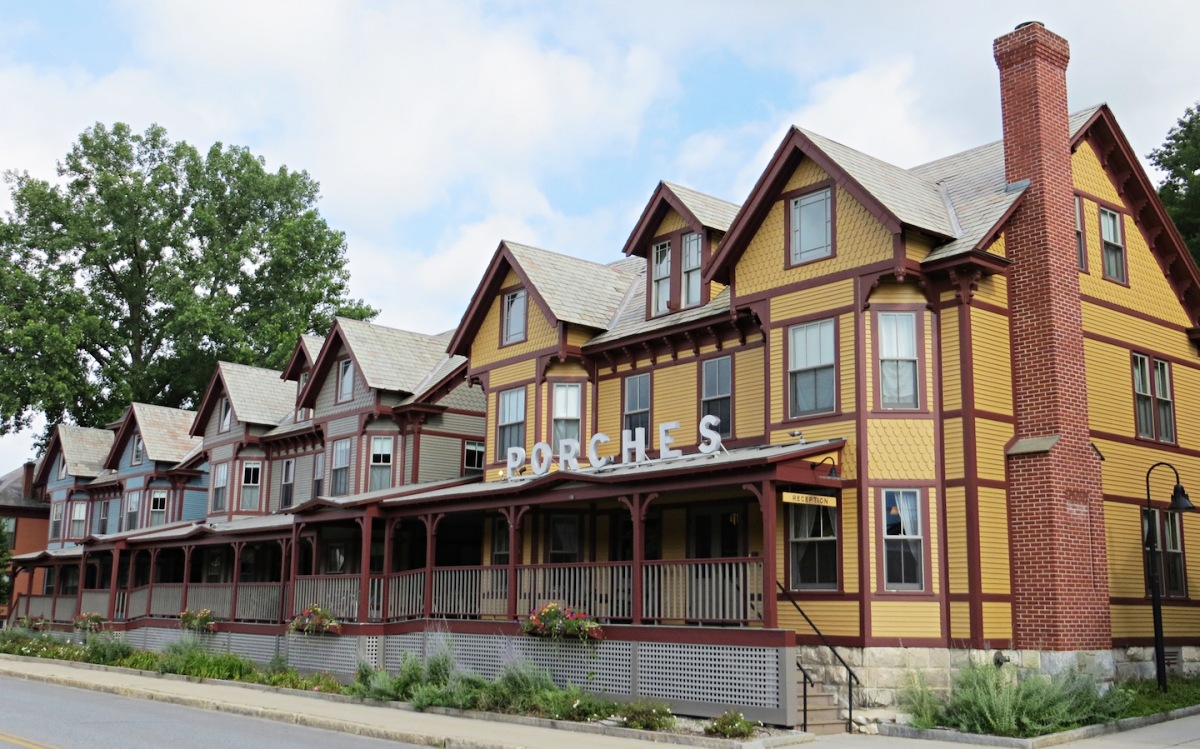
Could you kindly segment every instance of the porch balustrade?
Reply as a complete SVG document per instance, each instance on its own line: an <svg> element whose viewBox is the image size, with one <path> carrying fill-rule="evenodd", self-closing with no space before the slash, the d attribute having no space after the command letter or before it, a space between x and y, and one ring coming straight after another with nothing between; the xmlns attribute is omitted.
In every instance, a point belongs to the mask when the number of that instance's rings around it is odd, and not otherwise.
<svg viewBox="0 0 1200 749"><path fill-rule="evenodd" d="M551 602L557 602L601 620L626 620L632 618L632 563L568 564L525 566L518 567L518 591L517 606L518 616Z"/></svg>
<svg viewBox="0 0 1200 749"><path fill-rule="evenodd" d="M388 590L388 608L386 619L390 621L419 618L424 614L424 597L425 575L424 570L414 570L390 575L385 578Z"/></svg>
<svg viewBox="0 0 1200 749"><path fill-rule="evenodd" d="M155 583L153 587L153 592L150 598L149 615L157 617L178 617L183 608L183 591L184 585L180 583ZM189 606L191 606L190 595L189 597Z"/></svg>
<svg viewBox="0 0 1200 749"><path fill-rule="evenodd" d="M148 606L150 599L150 590L149 586L142 586L128 591L126 618L130 620L144 617L149 614Z"/></svg>
<svg viewBox="0 0 1200 749"><path fill-rule="evenodd" d="M239 583L237 587L238 592L236 617L237 621L251 621L274 622L280 621L283 585L279 583Z"/></svg>
<svg viewBox="0 0 1200 749"><path fill-rule="evenodd" d="M232 599L233 583L219 583L215 584L188 584L187 608L192 611L198 611L204 609L209 609L215 619L230 619L232 614ZM156 600L158 593L157 586L155 592ZM178 609L173 613L178 614Z"/></svg>
<svg viewBox="0 0 1200 749"><path fill-rule="evenodd" d="M437 617L475 617L481 615L482 587L485 567L444 567L433 569L433 585L432 616Z"/></svg>
<svg viewBox="0 0 1200 749"><path fill-rule="evenodd" d="M96 612L101 614L101 616L107 617L109 598L109 592L106 588L105 590L84 590L81 595L80 602L80 610L81 614Z"/></svg>
<svg viewBox="0 0 1200 749"><path fill-rule="evenodd" d="M298 576L294 583L293 609L292 616L297 615L309 606L316 605L330 610L336 618L347 621L357 621L362 578L359 574L334 576Z"/></svg>
<svg viewBox="0 0 1200 749"><path fill-rule="evenodd" d="M53 598L53 614L51 620L55 622L60 622L69 623L74 621L77 598L77 594L70 594L68 595L58 595Z"/></svg>
<svg viewBox="0 0 1200 749"><path fill-rule="evenodd" d="M763 561L758 558L739 559L646 561L643 571L643 620L649 621L675 620L702 623L747 623L763 619Z"/></svg>
<svg viewBox="0 0 1200 749"><path fill-rule="evenodd" d="M49 595L31 595L24 597L25 604L21 606L22 616L27 616L33 619L40 617L49 620L52 618L52 610L54 601L54 597Z"/></svg>

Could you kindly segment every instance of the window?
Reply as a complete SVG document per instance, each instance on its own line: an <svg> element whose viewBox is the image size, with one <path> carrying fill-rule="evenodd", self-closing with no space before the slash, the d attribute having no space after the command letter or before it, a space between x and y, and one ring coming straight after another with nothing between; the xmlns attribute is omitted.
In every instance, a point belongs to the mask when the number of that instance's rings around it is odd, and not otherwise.
<svg viewBox="0 0 1200 749"><path fill-rule="evenodd" d="M549 535L548 546L548 562L552 564L559 563L573 563L579 561L579 517L574 515L557 515L550 518L548 530Z"/></svg>
<svg viewBox="0 0 1200 749"><path fill-rule="evenodd" d="M885 589L890 590L923 590L923 539L921 532L920 494L917 490L902 490L890 489L884 491L885 535L884 542L885 564Z"/></svg>
<svg viewBox="0 0 1200 749"><path fill-rule="evenodd" d="M141 491L128 492L126 497L125 518L124 531L130 531L138 528L138 520L140 509Z"/></svg>
<svg viewBox="0 0 1200 749"><path fill-rule="evenodd" d="M790 505L790 545L791 567L790 583L792 589L836 589L838 583L837 540L835 508L815 505Z"/></svg>
<svg viewBox="0 0 1200 749"><path fill-rule="evenodd" d="M165 524L166 520L167 506L167 491L163 490L155 490L151 492L151 499L149 525L154 526Z"/></svg>
<svg viewBox="0 0 1200 749"><path fill-rule="evenodd" d="M71 508L70 538L80 539L84 538L86 534L86 522L87 504L84 502L73 502Z"/></svg>
<svg viewBox="0 0 1200 749"><path fill-rule="evenodd" d="M885 409L917 408L918 402L915 314L906 312L900 313L883 312L878 314L880 363L880 405Z"/></svg>
<svg viewBox="0 0 1200 749"><path fill-rule="evenodd" d="M261 473L261 462L243 462L243 474L240 497L239 509L245 511L254 511L259 509Z"/></svg>
<svg viewBox="0 0 1200 749"><path fill-rule="evenodd" d="M701 402L701 416L715 415L721 420L718 430L723 437L730 437L732 433L731 402L731 358L727 356L703 361L703 370Z"/></svg>
<svg viewBox="0 0 1200 749"><path fill-rule="evenodd" d="M305 371L300 374L298 385L297 394L298 401L304 391L309 379L309 372ZM296 413L296 420L300 421L312 418L312 410L307 408L298 407Z"/></svg>
<svg viewBox="0 0 1200 749"><path fill-rule="evenodd" d="M349 487L350 439L343 439L334 442L333 447L331 484L331 496L346 496L349 492Z"/></svg>
<svg viewBox="0 0 1200 749"><path fill-rule="evenodd" d="M670 310L671 264L671 241L664 241L653 246L652 251L653 267L652 288L652 312L655 315L663 314Z"/></svg>
<svg viewBox="0 0 1200 749"><path fill-rule="evenodd" d="M1077 256L1078 268L1082 271L1087 271L1087 263L1086 244L1084 231L1083 202L1080 196L1074 196L1075 220L1075 226L1077 249Z"/></svg>
<svg viewBox="0 0 1200 749"><path fill-rule="evenodd" d="M353 397L354 371L353 360L348 358L338 361L337 402L349 401Z"/></svg>
<svg viewBox="0 0 1200 749"><path fill-rule="evenodd" d="M325 454L322 450L314 455L313 470L313 498L322 495L325 463Z"/></svg>
<svg viewBox="0 0 1200 749"><path fill-rule="evenodd" d="M110 511L110 503L106 501L99 502L95 531L96 535L109 533Z"/></svg>
<svg viewBox="0 0 1200 749"><path fill-rule="evenodd" d="M470 440L464 441L464 475L470 475L482 473L484 466L484 456L485 450L483 441Z"/></svg>
<svg viewBox="0 0 1200 749"><path fill-rule="evenodd" d="M371 457L369 481L369 491L372 491L392 487L392 473L393 437L371 437Z"/></svg>
<svg viewBox="0 0 1200 749"><path fill-rule="evenodd" d="M831 216L832 196L831 189L827 188L791 200L790 215L790 264L794 265L831 256L832 252L831 225Z"/></svg>
<svg viewBox="0 0 1200 749"><path fill-rule="evenodd" d="M524 387L511 390L504 391L499 394L498 444L498 459L502 461L506 459L509 447L525 447L525 421L526 411L525 400L526 392Z"/></svg>
<svg viewBox="0 0 1200 749"><path fill-rule="evenodd" d="M503 312L502 345L507 345L524 341L526 337L527 298L525 289L519 289L504 295L502 311Z"/></svg>
<svg viewBox="0 0 1200 749"><path fill-rule="evenodd" d="M1152 359L1144 355L1134 353L1132 357L1136 431L1138 438L1155 439L1165 442L1175 442L1175 425L1172 395L1173 390L1170 363Z"/></svg>
<svg viewBox="0 0 1200 749"><path fill-rule="evenodd" d="M142 464L144 457L144 448L142 439L139 435L135 434L132 439L132 451L131 464L135 465Z"/></svg>
<svg viewBox="0 0 1200 749"><path fill-rule="evenodd" d="M52 506L50 528L49 537L53 539L61 538L62 532L63 507L63 503L57 503Z"/></svg>
<svg viewBox="0 0 1200 749"><path fill-rule="evenodd" d="M1151 555L1158 552L1159 592L1169 596L1187 596L1185 562L1183 554L1181 518L1179 513L1143 509L1143 534L1145 558L1146 586L1149 592L1151 583L1150 576L1151 565L1156 561Z"/></svg>
<svg viewBox="0 0 1200 749"><path fill-rule="evenodd" d="M65 478L67 474L67 467L65 455L59 455L58 461L57 478L61 480Z"/></svg>
<svg viewBox="0 0 1200 749"><path fill-rule="evenodd" d="M228 398L221 398L220 407L220 411L219 432L227 432L230 430L232 421L232 411L231 404Z"/></svg>
<svg viewBox="0 0 1200 749"><path fill-rule="evenodd" d="M794 326L789 329L789 417L794 418L835 411L836 399L836 372L834 354L834 320L821 321Z"/></svg>
<svg viewBox="0 0 1200 749"><path fill-rule="evenodd" d="M1113 211L1102 207L1100 212L1103 264L1103 277L1121 283L1127 283L1125 260L1125 252L1121 227L1121 215Z"/></svg>
<svg viewBox="0 0 1200 749"><path fill-rule="evenodd" d="M633 432L638 428L644 428L649 441L650 413L650 373L627 376L624 382L625 388L625 396L623 429Z"/></svg>
<svg viewBox="0 0 1200 749"><path fill-rule="evenodd" d="M228 481L228 464L220 464L213 467L212 482L212 511L224 511L226 507L226 493Z"/></svg>
<svg viewBox="0 0 1200 749"><path fill-rule="evenodd" d="M507 566L510 560L509 528L507 520L502 516L493 518L491 542L491 566Z"/></svg>
<svg viewBox="0 0 1200 749"><path fill-rule="evenodd" d="M701 239L698 233L690 233L683 236L682 269L682 276L681 291L683 299L682 306L686 308L698 305L702 302L701 265Z"/></svg>
<svg viewBox="0 0 1200 749"><path fill-rule="evenodd" d="M295 459L285 459L282 466L281 483L280 504L282 508L288 508L292 506L294 495L295 471Z"/></svg>
<svg viewBox="0 0 1200 749"><path fill-rule="evenodd" d="M553 435L552 450L557 451L563 439L580 440L581 404L581 386L577 384L553 384Z"/></svg>

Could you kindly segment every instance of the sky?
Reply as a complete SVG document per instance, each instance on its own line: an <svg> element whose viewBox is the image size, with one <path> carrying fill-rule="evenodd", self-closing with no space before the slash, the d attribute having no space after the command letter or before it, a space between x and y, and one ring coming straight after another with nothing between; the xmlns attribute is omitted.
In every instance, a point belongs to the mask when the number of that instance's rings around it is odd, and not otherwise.
<svg viewBox="0 0 1200 749"><path fill-rule="evenodd" d="M502 238L604 262L615 260L659 180L670 180L740 204L745 199L789 125L796 124L901 166L914 165L1000 138L998 79L990 43L1022 21L1038 20L1070 41L1069 93L1072 110L1107 101L1139 155L1148 154L1200 94L1199 3L1035 2L741 0L737 2L614 0L610 2L209 0L198 4L148 0L0 0L0 168L54 180L56 166L83 130L97 122L126 122L139 132L154 122L203 150L215 142L245 146L275 168L304 169L321 184L321 214L347 237L351 292L381 310L377 323L433 334L456 326L490 258ZM0 437L0 474L32 456L32 432ZM0 214L11 209L8 185L0 185Z"/></svg>

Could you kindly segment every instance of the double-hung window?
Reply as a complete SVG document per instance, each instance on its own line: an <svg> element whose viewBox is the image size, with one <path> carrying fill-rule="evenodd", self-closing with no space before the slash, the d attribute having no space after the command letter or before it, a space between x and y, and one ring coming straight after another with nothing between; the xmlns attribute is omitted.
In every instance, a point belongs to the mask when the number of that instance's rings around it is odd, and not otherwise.
<svg viewBox="0 0 1200 749"><path fill-rule="evenodd" d="M526 388L522 387L498 393L499 409L497 444L498 448L497 460L505 461L510 447L525 447Z"/></svg>
<svg viewBox="0 0 1200 749"><path fill-rule="evenodd" d="M134 491L128 493L126 497L125 518L124 530L129 531L137 529L140 510L141 491Z"/></svg>
<svg viewBox="0 0 1200 749"><path fill-rule="evenodd" d="M809 589L836 589L838 584L836 508L817 505L790 505L790 526L791 588L796 590Z"/></svg>
<svg viewBox="0 0 1200 749"><path fill-rule="evenodd" d="M880 363L880 406L885 409L912 409L918 407L918 368L916 334L916 314L911 312L881 312L878 316L879 334L878 339Z"/></svg>
<svg viewBox="0 0 1200 749"><path fill-rule="evenodd" d="M52 505L51 512L51 517L49 537L53 539L61 538L62 532L62 524L64 509L63 511L64 504L60 502Z"/></svg>
<svg viewBox="0 0 1200 749"><path fill-rule="evenodd" d="M371 440L371 458L369 482L369 490L372 491L392 487L393 448L394 440L389 436L384 437L374 436Z"/></svg>
<svg viewBox="0 0 1200 749"><path fill-rule="evenodd" d="M110 520L110 502L106 500L99 503L95 532L97 535L102 534L106 534L110 532L109 526Z"/></svg>
<svg viewBox="0 0 1200 749"><path fill-rule="evenodd" d="M225 463L213 466L212 481L212 511L224 511L226 508L226 494L228 482L228 470L229 464Z"/></svg>
<svg viewBox="0 0 1200 749"><path fill-rule="evenodd" d="M346 496L349 492L349 473L351 445L350 438L334 441L333 448L331 482L331 496Z"/></svg>
<svg viewBox="0 0 1200 749"><path fill-rule="evenodd" d="M556 515L550 517L548 532L548 562L552 564L559 563L574 563L579 561L579 515Z"/></svg>
<svg viewBox="0 0 1200 749"><path fill-rule="evenodd" d="M1172 443L1176 440L1171 367L1170 363L1135 353L1132 357L1136 431L1138 437Z"/></svg>
<svg viewBox="0 0 1200 749"><path fill-rule="evenodd" d="M667 240L656 244L652 247L652 314L657 315L666 313L670 308L671 284L671 242Z"/></svg>
<svg viewBox="0 0 1200 749"><path fill-rule="evenodd" d="M792 198L790 206L790 264L794 265L831 256L832 252L831 216L832 212L832 193L830 187L798 197Z"/></svg>
<svg viewBox="0 0 1200 749"><path fill-rule="evenodd" d="M581 385L557 383L553 386L554 399L553 404L553 442L551 446L553 450L558 451L563 439L580 440L581 408Z"/></svg>
<svg viewBox="0 0 1200 749"><path fill-rule="evenodd" d="M914 489L888 489L883 491L884 499L884 525L885 589L890 590L924 590L923 568L924 554L924 541L922 532L920 492Z"/></svg>
<svg viewBox="0 0 1200 749"><path fill-rule="evenodd" d="M87 504L84 502L73 502L71 509L71 520L70 537L77 539L81 539L85 536Z"/></svg>
<svg viewBox="0 0 1200 749"><path fill-rule="evenodd" d="M312 495L314 498L322 495L325 471L325 453L323 450L314 454L313 469L313 474Z"/></svg>
<svg viewBox="0 0 1200 749"><path fill-rule="evenodd" d="M259 509L261 474L261 462L243 462L243 475L241 487L239 509L245 511L254 511Z"/></svg>
<svg viewBox="0 0 1200 749"><path fill-rule="evenodd" d="M699 233L688 233L682 237L682 276L681 281L682 307L686 308L700 304L702 296L701 271L701 239Z"/></svg>
<svg viewBox="0 0 1200 749"><path fill-rule="evenodd" d="M463 463L464 475L474 475L483 472L485 460L485 447L483 441L475 440L466 440L464 443L464 450Z"/></svg>
<svg viewBox="0 0 1200 749"><path fill-rule="evenodd" d="M337 402L350 401L353 396L354 372L354 365L352 359L347 358L339 361L337 367L338 376L337 383Z"/></svg>
<svg viewBox="0 0 1200 749"><path fill-rule="evenodd" d="M138 465L142 463L144 458L144 447L142 439L139 435L135 434L132 439L132 446L131 465Z"/></svg>
<svg viewBox="0 0 1200 749"><path fill-rule="evenodd" d="M1125 250L1121 222L1121 214L1105 208L1100 207L1100 220L1103 262L1103 276L1107 279L1122 283L1127 283Z"/></svg>
<svg viewBox="0 0 1200 749"><path fill-rule="evenodd" d="M1084 229L1084 216L1083 201L1080 196L1074 196L1075 222L1075 227L1077 251L1077 258L1078 268L1083 271L1087 270L1087 264L1086 243Z"/></svg>
<svg viewBox="0 0 1200 749"><path fill-rule="evenodd" d="M220 407L219 432L229 432L232 422L232 410L230 400L226 397L221 399Z"/></svg>
<svg viewBox="0 0 1200 749"><path fill-rule="evenodd" d="M67 474L67 465L65 455L60 455L58 459L57 478L60 480L65 478Z"/></svg>
<svg viewBox="0 0 1200 749"><path fill-rule="evenodd" d="M789 329L789 417L794 418L835 411L836 399L836 376L833 320L824 320L794 326Z"/></svg>
<svg viewBox="0 0 1200 749"><path fill-rule="evenodd" d="M1187 592L1185 565L1182 541L1182 527L1180 513L1172 512L1163 512L1158 509L1142 509L1143 527L1144 558L1146 575L1146 586L1149 591L1152 583L1150 572L1152 565L1159 564L1159 593L1171 596L1185 596Z"/></svg>
<svg viewBox="0 0 1200 749"><path fill-rule="evenodd" d="M636 434L636 428L643 428L649 436L650 418L650 390L651 386L650 373L627 376L624 381L625 393L623 429Z"/></svg>
<svg viewBox="0 0 1200 749"><path fill-rule="evenodd" d="M730 437L732 433L731 397L732 393L731 370L731 357L726 356L703 361L702 369L701 417L712 415L720 418L719 433L724 437Z"/></svg>
<svg viewBox="0 0 1200 749"><path fill-rule="evenodd" d="M282 467L280 501L281 508L287 508L291 507L294 497L295 471L295 459L284 459Z"/></svg>
<svg viewBox="0 0 1200 749"><path fill-rule="evenodd" d="M502 346L520 342L526 340L527 318L527 295L523 288L503 295Z"/></svg>
<svg viewBox="0 0 1200 749"><path fill-rule="evenodd" d="M154 490L151 492L150 503L149 526L155 526L165 524L167 511L167 500L168 494L166 490Z"/></svg>

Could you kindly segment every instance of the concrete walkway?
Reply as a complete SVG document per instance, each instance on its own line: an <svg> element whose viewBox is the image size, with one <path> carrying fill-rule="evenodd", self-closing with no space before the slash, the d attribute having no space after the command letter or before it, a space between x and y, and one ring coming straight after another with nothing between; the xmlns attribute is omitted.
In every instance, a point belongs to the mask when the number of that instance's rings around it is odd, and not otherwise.
<svg viewBox="0 0 1200 749"><path fill-rule="evenodd" d="M196 682L42 659L0 655L0 674L146 699L258 717L365 736L454 749L612 749L662 749L665 743L526 725L417 712L407 709L361 704L328 695L307 695L225 683ZM1066 744L1073 749L1154 749L1158 747L1200 747L1200 715ZM940 749L949 743L869 735L839 735L819 738L815 745L835 749Z"/></svg>

